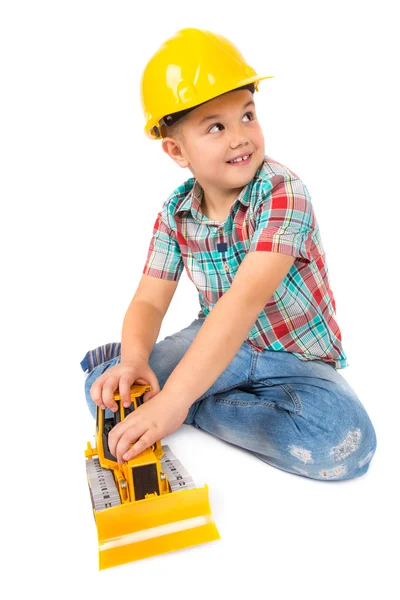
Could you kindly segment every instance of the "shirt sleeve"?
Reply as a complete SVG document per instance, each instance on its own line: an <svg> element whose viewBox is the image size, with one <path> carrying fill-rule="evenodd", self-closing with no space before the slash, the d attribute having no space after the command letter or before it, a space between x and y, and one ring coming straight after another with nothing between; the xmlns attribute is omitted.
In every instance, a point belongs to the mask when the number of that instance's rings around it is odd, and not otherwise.
<svg viewBox="0 0 400 600"><path fill-rule="evenodd" d="M183 261L178 243L173 230L162 220L162 212L159 212L156 219L153 230L153 235L150 242L146 262L143 270L143 274L163 279L173 281L178 281L183 269Z"/></svg>
<svg viewBox="0 0 400 600"><path fill-rule="evenodd" d="M271 180L272 187L267 193L263 194L258 208L254 232L251 238L249 251L269 251L292 255L302 261L312 262L311 250L314 245L313 240L313 232L315 220L310 197L306 187L299 179L285 178L279 176Z"/></svg>

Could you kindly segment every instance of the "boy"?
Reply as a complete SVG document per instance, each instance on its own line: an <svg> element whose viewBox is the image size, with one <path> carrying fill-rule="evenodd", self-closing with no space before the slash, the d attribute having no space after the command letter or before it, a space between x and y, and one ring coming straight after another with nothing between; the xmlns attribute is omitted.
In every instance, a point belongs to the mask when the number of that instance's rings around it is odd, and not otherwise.
<svg viewBox="0 0 400 600"><path fill-rule="evenodd" d="M349 479L366 473L377 444L374 429L359 399L337 370L346 366L322 242L307 188L291 170L265 155L263 134L256 116L253 95L261 79L229 40L207 31L183 29L165 43L147 64L142 80L142 101L147 121L145 131L150 138L159 139L166 154L194 175L170 195L157 217L141 281L124 318L121 344L107 345L87 353L81 367L89 372L85 388L89 407L116 410L113 393L118 388L124 405L129 406L129 388L134 382L151 384L153 390L145 395L145 402L109 433L110 450L120 462L133 458L186 422L248 450L267 463L289 472L321 480ZM156 344L161 325L184 267L198 290L201 309L198 316L188 327Z"/></svg>

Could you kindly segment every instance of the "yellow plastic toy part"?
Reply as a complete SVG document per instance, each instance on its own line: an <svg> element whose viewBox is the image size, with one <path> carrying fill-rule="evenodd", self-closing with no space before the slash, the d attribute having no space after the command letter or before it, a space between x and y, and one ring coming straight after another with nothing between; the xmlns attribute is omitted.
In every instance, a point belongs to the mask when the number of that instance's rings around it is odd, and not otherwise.
<svg viewBox="0 0 400 600"><path fill-rule="evenodd" d="M145 392L151 390L150 386L133 385L131 389L132 406L127 409L123 407L118 393L113 394L119 409L111 417L97 407L96 418L96 449L89 442L85 451L87 475L97 529L99 554L99 568L103 569L148 557L219 539L219 533L212 518L208 495L208 487L185 489L189 481L183 477L173 483L183 488L172 492L170 481L163 468L162 459L164 452L160 441L133 459L120 465L110 451L108 444L108 433L118 422L140 406Z"/></svg>
<svg viewBox="0 0 400 600"><path fill-rule="evenodd" d="M99 568L103 569L172 551L219 539L219 534L211 516L211 511L208 498L208 486L202 488L173 492L163 496L155 496L140 501L128 503L96 513L96 519L99 548Z"/></svg>

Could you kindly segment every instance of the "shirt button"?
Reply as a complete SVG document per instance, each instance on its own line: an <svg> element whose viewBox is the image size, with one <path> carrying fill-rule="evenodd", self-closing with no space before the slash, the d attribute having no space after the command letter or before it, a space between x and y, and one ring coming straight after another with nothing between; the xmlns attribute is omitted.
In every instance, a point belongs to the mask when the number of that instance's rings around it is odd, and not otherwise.
<svg viewBox="0 0 400 600"><path fill-rule="evenodd" d="M229 270L229 266L226 262L224 265L224 269L227 273Z"/></svg>

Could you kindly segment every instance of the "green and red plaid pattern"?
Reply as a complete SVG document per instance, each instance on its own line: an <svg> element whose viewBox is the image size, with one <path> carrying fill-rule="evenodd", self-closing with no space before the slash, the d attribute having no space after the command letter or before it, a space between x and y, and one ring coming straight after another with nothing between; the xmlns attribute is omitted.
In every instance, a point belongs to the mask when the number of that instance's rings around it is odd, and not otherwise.
<svg viewBox="0 0 400 600"><path fill-rule="evenodd" d="M247 340L258 350L290 351L302 360L320 360L330 363L336 368L347 367L347 360L342 347L341 334L335 315L335 301L329 283L328 269L319 229L307 188L293 172L267 155L249 185L245 186L231 206L228 215L223 223L214 222L201 213L203 189L195 178L188 179L169 196L157 216L143 273L151 276L178 282L184 268L199 292L200 316L207 315L219 299L230 287L236 272L247 253L254 251L270 251L293 255L296 259L287 275L266 305L249 333Z"/></svg>

